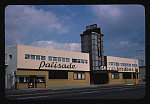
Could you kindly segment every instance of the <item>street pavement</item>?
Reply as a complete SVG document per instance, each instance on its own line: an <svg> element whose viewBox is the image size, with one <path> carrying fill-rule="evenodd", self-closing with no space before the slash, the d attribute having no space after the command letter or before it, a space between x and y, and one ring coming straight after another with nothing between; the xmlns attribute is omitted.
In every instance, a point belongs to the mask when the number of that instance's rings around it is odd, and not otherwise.
<svg viewBox="0 0 150 104"><path fill-rule="evenodd" d="M145 94L145 84L143 83L141 83L137 85L131 84L118 84L112 85L108 84L100 85L80 86L66 87L48 88L28 89L7 90L5 91L6 93L6 98L11 99L23 100L36 99L36 100L43 99L137 99L144 98Z"/></svg>

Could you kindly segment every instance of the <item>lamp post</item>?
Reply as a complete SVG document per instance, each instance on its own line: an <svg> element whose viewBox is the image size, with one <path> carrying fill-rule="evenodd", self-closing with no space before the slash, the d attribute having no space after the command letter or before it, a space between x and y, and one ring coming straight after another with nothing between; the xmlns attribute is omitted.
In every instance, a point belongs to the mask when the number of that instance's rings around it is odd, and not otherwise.
<svg viewBox="0 0 150 104"><path fill-rule="evenodd" d="M135 65L136 65L136 55L138 52L143 51L143 49L140 50L134 51L134 57L135 57ZM138 69L135 68L135 73L136 73L136 82L135 83L138 84L138 78L137 77L138 76ZM138 60L138 58L137 59ZM135 66L135 67L137 67Z"/></svg>

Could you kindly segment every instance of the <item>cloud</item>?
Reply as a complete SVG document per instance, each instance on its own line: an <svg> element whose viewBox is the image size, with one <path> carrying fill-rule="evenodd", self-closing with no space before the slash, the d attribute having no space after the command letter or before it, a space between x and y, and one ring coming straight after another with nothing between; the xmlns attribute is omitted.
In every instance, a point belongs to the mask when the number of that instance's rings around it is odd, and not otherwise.
<svg viewBox="0 0 150 104"><path fill-rule="evenodd" d="M54 49L63 50L67 51L80 52L81 51L81 47L80 43L58 43L55 41L37 41L35 42L31 42L33 43L29 45L33 46L40 47Z"/></svg>
<svg viewBox="0 0 150 104"><path fill-rule="evenodd" d="M135 47L140 45L137 43L132 43L128 41L120 41L120 42L116 44L117 45L118 44L120 48L121 47Z"/></svg>
<svg viewBox="0 0 150 104"><path fill-rule="evenodd" d="M105 55L115 56L122 57L132 57L133 54L131 53L134 53L134 49L138 50L139 49L143 49L145 46L145 11L144 6L138 5L93 5L88 8L92 11L93 17L95 16L95 20L100 27L101 29L101 31L104 35L104 51Z"/></svg>
<svg viewBox="0 0 150 104"><path fill-rule="evenodd" d="M90 9L94 16L95 14L97 22L100 26L102 31L107 38L107 39L111 39L112 37L116 36L116 39L121 38L125 38L132 37L134 34L136 37L141 36L141 30L143 34L144 32L145 24L144 26L145 20L145 11L143 6L137 5L95 5L91 6L90 5Z"/></svg>
<svg viewBox="0 0 150 104"><path fill-rule="evenodd" d="M128 45L130 43L127 41L121 41L120 44L120 46L124 45Z"/></svg>
<svg viewBox="0 0 150 104"><path fill-rule="evenodd" d="M28 36L31 35L31 31L35 33L39 33L39 31L44 34L44 33L49 32L47 33L54 32L57 34L63 34L68 32L70 27L70 26L65 24L65 20L58 18L53 12L49 11L45 11L41 9L39 10L33 7L34 6L20 5L10 5L6 7L5 12L5 27L6 45L15 45L21 43L21 41L20 40L24 38L24 37L28 35ZM35 34L36 38L39 34Z"/></svg>
<svg viewBox="0 0 150 104"><path fill-rule="evenodd" d="M95 6L91 6L91 8L94 14L100 18L108 18L112 20L117 20L122 14L119 7L110 5L99 5L101 6L95 5L97 6L93 5Z"/></svg>

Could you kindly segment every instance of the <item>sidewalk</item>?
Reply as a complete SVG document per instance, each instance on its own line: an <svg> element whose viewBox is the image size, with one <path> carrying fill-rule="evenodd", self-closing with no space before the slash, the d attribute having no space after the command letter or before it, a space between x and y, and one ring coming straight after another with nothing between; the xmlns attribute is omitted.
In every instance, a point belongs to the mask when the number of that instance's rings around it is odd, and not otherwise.
<svg viewBox="0 0 150 104"><path fill-rule="evenodd" d="M20 89L16 89L19 90L31 90L29 91L40 90L38 91L43 90L43 91L46 90L54 90L52 91L57 90L63 90L76 89L81 89L90 88L103 87L116 86L121 86L132 85L136 85L132 83L125 83L127 84L123 83L121 84L103 84L93 85L89 85L75 86L71 86L61 87L57 87L43 88L34 88ZM138 83L141 84L145 84L143 83Z"/></svg>
<svg viewBox="0 0 150 104"><path fill-rule="evenodd" d="M6 93L14 93L12 92L18 93L27 92L25 93L29 92L34 91L32 92L41 91L46 91L51 92L62 91L77 90L87 89L98 88L103 87L104 89L104 87L119 86L132 86L136 84L129 83L125 83L127 84L123 83L121 84L103 84L93 85L89 85L75 86L71 86L61 87L57 87L43 88L32 88L22 89L18 89L6 90ZM142 84L146 84L144 83L140 83L137 85Z"/></svg>

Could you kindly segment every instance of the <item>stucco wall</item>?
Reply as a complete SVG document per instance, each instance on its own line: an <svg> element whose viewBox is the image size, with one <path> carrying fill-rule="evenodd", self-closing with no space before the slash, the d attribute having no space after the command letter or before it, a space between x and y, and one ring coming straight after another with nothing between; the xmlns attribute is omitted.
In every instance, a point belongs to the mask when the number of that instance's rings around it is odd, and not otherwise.
<svg viewBox="0 0 150 104"><path fill-rule="evenodd" d="M89 64L90 63L89 60L89 54L87 53L75 52L59 50L54 50L46 48L33 47L31 46L18 45L18 59L17 68L28 69L39 69L39 68L41 61L45 61L45 63L50 63L55 61L48 61L48 56L59 57L70 58L70 62L58 62L57 60L57 64L61 64L61 65L63 64L70 65L71 62L71 64L76 66L76 68L72 69L74 68L55 68L45 67L41 67L41 71L42 69L55 70L71 70L75 71L73 70L84 71L90 71ZM25 54L38 55L46 56L46 60L39 60L25 59ZM78 63L72 63L72 58L79 59L83 59L88 60L88 64Z"/></svg>
<svg viewBox="0 0 150 104"><path fill-rule="evenodd" d="M116 57L110 56L106 56L107 64L107 70L109 70L115 68L123 68L124 69L125 68L129 69L129 68L134 70L132 71L118 71L121 72L135 72L135 68L138 69L138 73L139 71L138 60L136 59L137 60L133 59L127 58ZM113 62L122 63L127 63L131 64L131 68L130 66L122 66L120 65L116 67L115 65L109 65L109 62ZM132 67L132 64L137 64L137 67Z"/></svg>

